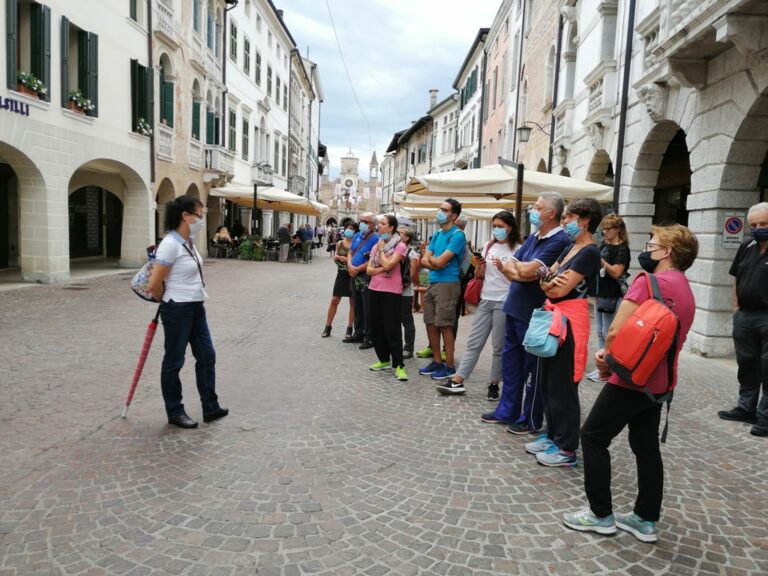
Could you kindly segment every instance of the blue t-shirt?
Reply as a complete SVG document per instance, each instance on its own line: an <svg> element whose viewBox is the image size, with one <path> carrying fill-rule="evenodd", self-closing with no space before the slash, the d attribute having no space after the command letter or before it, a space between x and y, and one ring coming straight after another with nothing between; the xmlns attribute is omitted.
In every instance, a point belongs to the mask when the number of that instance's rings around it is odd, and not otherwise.
<svg viewBox="0 0 768 576"><path fill-rule="evenodd" d="M313 238L313 233L311 229L301 228L300 228L298 232L299 238L304 242L311 241Z"/></svg>
<svg viewBox="0 0 768 576"><path fill-rule="evenodd" d="M549 298L553 303L571 299L584 298L588 297L588 292L593 286L595 277L600 268L601 253L598 247L594 244L590 244L578 251L576 255L572 257L567 261L563 262L570 248L566 248L557 260L560 264L557 270L559 273L571 270L584 276L584 278L567 294L559 298Z"/></svg>
<svg viewBox="0 0 768 576"><path fill-rule="evenodd" d="M466 241L464 233L455 225L446 232L441 229L434 234L427 249L432 251L434 257L439 257L447 250L454 254L446 266L438 270L430 270L429 275L429 279L430 283L460 282L460 266L464 256L464 251L466 248Z"/></svg>
<svg viewBox="0 0 768 576"><path fill-rule="evenodd" d="M352 258L352 265L357 267L368 261L373 246L378 242L379 238L378 234L374 232L368 238L364 239L362 233L358 232L353 238L350 248L350 252L354 254Z"/></svg>
<svg viewBox="0 0 768 576"><path fill-rule="evenodd" d="M561 228L540 240L536 234L531 234L521 247L515 252L515 258L522 262L530 262L536 260L549 268L562 253L564 249L570 245L571 241L565 232ZM522 282L514 281L510 283L509 291L503 307L504 313L528 324L535 308L542 306L546 298L537 280L529 282Z"/></svg>

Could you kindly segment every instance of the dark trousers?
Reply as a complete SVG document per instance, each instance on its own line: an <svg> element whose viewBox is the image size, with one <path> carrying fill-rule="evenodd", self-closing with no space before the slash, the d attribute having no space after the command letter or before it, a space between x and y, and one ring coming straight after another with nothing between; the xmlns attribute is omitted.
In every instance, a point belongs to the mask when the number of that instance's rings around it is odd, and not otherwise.
<svg viewBox="0 0 768 576"><path fill-rule="evenodd" d="M195 368L197 387L204 414L215 412L220 408L215 390L215 368L216 356L206 319L206 313L202 302L179 303L171 301L160 304L161 318L163 323L165 352L161 369L161 388L168 416L175 416L185 412L182 400L182 386L179 376L180 371L184 365L186 348L189 343L196 361Z"/></svg>
<svg viewBox="0 0 768 576"><path fill-rule="evenodd" d="M606 383L599 394L584 424L581 434L585 490L592 512L600 518L612 514L610 443L625 427L629 428L629 444L636 458L638 491L634 512L645 520L657 521L660 516L664 479L663 464L659 447L659 426L662 406L654 402L643 393Z"/></svg>
<svg viewBox="0 0 768 576"><path fill-rule="evenodd" d="M541 429L543 414L543 405L538 386L539 377L537 366L538 358L526 352L522 343L529 324L507 315L506 319L504 341L504 348L502 354L502 372L503 384L501 397L495 412L495 417L508 422L528 423L529 429L536 430Z"/></svg>
<svg viewBox="0 0 768 576"><path fill-rule="evenodd" d="M404 342L403 350L414 351L415 335L415 325L412 310L412 306L413 296L402 296L401 307L401 323L403 328Z"/></svg>
<svg viewBox="0 0 768 576"><path fill-rule="evenodd" d="M768 315L765 311L747 310L737 310L733 316L733 337L738 368L739 394L738 406L747 412L755 413L761 424L768 425ZM762 399L759 396L762 383Z"/></svg>
<svg viewBox="0 0 768 576"><path fill-rule="evenodd" d="M578 386L573 380L574 360L574 342L571 326L568 322L566 339L559 348L555 356L542 359L541 364L540 387L544 410L544 414L547 424L547 436L562 450L575 451L579 444L580 410Z"/></svg>
<svg viewBox="0 0 768 576"><path fill-rule="evenodd" d="M373 290L369 290L370 308L369 306L372 341L377 356L380 362L391 361L394 367L403 366L403 350L400 315L402 304L402 298L401 294Z"/></svg>
<svg viewBox="0 0 768 576"><path fill-rule="evenodd" d="M355 277L351 279L351 288L355 314L353 339L361 338L366 342L371 341L371 329L369 316L370 304L368 284L368 276L364 274L359 274L358 278L363 277L365 282L357 282Z"/></svg>

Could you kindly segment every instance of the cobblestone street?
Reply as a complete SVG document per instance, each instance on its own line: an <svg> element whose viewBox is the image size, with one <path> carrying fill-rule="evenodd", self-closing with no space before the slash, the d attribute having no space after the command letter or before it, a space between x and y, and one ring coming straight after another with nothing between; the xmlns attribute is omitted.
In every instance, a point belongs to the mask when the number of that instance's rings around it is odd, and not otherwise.
<svg viewBox="0 0 768 576"><path fill-rule="evenodd" d="M407 360L410 381L401 383L390 372L369 372L375 354L342 342L348 304L341 303L331 338L320 339L336 267L322 254L310 265L208 260L204 272L211 298L206 308L217 353L217 389L229 417L203 425L190 353L182 374L187 411L202 424L196 431L168 427L159 388L162 326L158 333L127 420L119 417L144 334L156 308L136 298L129 290L129 272L65 285L33 286L0 292L0 576L24 575L181 574L193 576L258 575L581 575L768 575L768 442L749 435L748 425L718 420L716 410L734 406L737 389L734 363L683 355L679 390L671 409L669 439L663 450L667 474L659 543L643 544L623 531L611 538L573 532L562 526L562 513L584 505L583 470L541 467L522 448L531 438L509 435L502 426L481 423L479 416L491 406L484 396L491 360L486 353L469 381L466 397L439 397L431 380L417 374L423 360ZM632 509L636 473L624 432L613 446L614 500L617 512ZM581 386L582 412L587 414L600 386L585 381ZM472 319L462 319L458 347L459 357ZM417 315L417 349L426 343L421 316Z"/></svg>

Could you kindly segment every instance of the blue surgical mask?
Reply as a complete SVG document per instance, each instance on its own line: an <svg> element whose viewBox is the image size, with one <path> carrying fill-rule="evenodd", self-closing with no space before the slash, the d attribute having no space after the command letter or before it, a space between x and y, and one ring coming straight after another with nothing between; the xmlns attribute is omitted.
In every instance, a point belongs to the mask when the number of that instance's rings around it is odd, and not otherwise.
<svg viewBox="0 0 768 576"><path fill-rule="evenodd" d="M385 241L385 242L389 240L391 236L391 233L382 233L378 236L381 236L379 237Z"/></svg>
<svg viewBox="0 0 768 576"><path fill-rule="evenodd" d="M508 233L507 229L503 227L493 227L492 233L494 238L501 243L507 239Z"/></svg>
<svg viewBox="0 0 768 576"><path fill-rule="evenodd" d="M768 228L751 228L751 234L754 240L758 242L762 242L768 240Z"/></svg>
<svg viewBox="0 0 768 576"><path fill-rule="evenodd" d="M364 222L361 222L360 225L360 231L364 236L369 231L369 227L368 223Z"/></svg>
<svg viewBox="0 0 768 576"><path fill-rule="evenodd" d="M540 212L537 210L531 210L529 214L529 221L531 225L538 228L542 224L540 216Z"/></svg>
<svg viewBox="0 0 768 576"><path fill-rule="evenodd" d="M564 230L571 240L575 240L582 230L579 226L577 219L567 223Z"/></svg>
<svg viewBox="0 0 768 576"><path fill-rule="evenodd" d="M345 238L352 238L354 235L354 231L351 229L345 229L343 233Z"/></svg>
<svg viewBox="0 0 768 576"><path fill-rule="evenodd" d="M436 219L437 223L441 225L447 222L448 220L448 215L439 209L437 212Z"/></svg>

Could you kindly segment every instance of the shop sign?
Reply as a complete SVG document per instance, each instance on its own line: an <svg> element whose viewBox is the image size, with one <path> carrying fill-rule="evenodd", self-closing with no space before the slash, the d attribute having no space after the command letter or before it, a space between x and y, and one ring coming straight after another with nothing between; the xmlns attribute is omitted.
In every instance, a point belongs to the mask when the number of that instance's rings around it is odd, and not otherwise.
<svg viewBox="0 0 768 576"><path fill-rule="evenodd" d="M9 112L16 113L23 116L30 116L30 105L26 103L10 98L0 96L0 110L4 110Z"/></svg>

